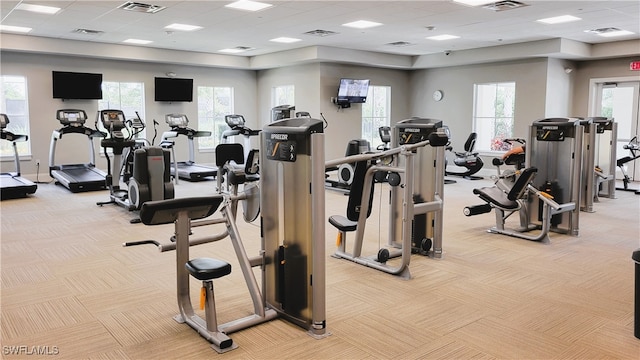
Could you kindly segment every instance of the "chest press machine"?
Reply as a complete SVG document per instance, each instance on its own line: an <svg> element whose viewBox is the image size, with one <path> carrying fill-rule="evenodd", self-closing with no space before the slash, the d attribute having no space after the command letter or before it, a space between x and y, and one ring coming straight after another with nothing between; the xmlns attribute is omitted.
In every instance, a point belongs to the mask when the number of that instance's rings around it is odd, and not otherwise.
<svg viewBox="0 0 640 360"><path fill-rule="evenodd" d="M237 227L235 217L237 202L245 198L246 194L221 193L211 196L144 202L140 214L142 222L147 225L175 223L175 244L159 245L161 251L176 249L178 314L174 319L191 327L211 343L212 348L221 353L238 347L228 334L280 317L306 329L313 338L327 337L325 314L324 141L322 121L309 118L294 118L275 122L265 127L261 137L262 149L260 162L262 176L260 201L262 210L262 248L258 256L250 258L247 254ZM231 241L254 306L253 314L224 324L217 324L213 286L213 280L230 274L232 269L228 262L211 258L189 259L190 246L221 240L228 237ZM203 282L205 319L194 313L190 298L189 275ZM192 227L224 223L227 230L204 239L189 239ZM261 267L262 290L258 284L252 267ZM222 218L208 220L204 219L218 212Z"/></svg>

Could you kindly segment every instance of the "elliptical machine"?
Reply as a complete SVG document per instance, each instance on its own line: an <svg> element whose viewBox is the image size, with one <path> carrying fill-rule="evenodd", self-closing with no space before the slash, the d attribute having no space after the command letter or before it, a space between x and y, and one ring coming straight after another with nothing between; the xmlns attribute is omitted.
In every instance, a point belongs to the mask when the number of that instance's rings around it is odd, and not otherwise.
<svg viewBox="0 0 640 360"><path fill-rule="evenodd" d="M174 188L170 176L170 168L171 160L169 151L153 146L136 148L136 140L132 137L137 131L129 131L129 135L125 138L123 130L127 130L124 113L120 110L103 110L98 112L97 124L99 120L110 135L106 138L101 140L101 145L104 149L108 165L108 173L106 179L107 186L110 191L110 200L105 202L98 202L97 205L101 206L105 204L117 204L131 211L140 209L143 203L154 200L174 199ZM120 189L120 177L122 169L123 150L129 150L132 155L130 163L125 164L125 173L130 173L124 179L129 189ZM113 160L111 160L107 152L110 147L113 151ZM139 222L139 219L133 219L132 223Z"/></svg>
<svg viewBox="0 0 640 360"><path fill-rule="evenodd" d="M451 151L455 156L454 165L461 167L466 168L466 171L460 172L445 170L446 175L459 176L471 180L478 180L483 178L478 176L472 176L476 173L484 166L483 162L478 152L474 152L475 144L477 137L477 133L472 132L467 139L464 145L464 152L458 152L454 151L452 146L448 145L445 150Z"/></svg>
<svg viewBox="0 0 640 360"><path fill-rule="evenodd" d="M628 187L631 181L630 177L626 171L624 165L632 162L639 158L640 158L640 145L638 141L637 135L630 140L628 144L623 145L623 149L629 150L632 156L626 156L617 160L616 164L620 169L623 175L623 188L616 188L616 190L629 191L633 192L637 195L640 195L640 189L633 189Z"/></svg>

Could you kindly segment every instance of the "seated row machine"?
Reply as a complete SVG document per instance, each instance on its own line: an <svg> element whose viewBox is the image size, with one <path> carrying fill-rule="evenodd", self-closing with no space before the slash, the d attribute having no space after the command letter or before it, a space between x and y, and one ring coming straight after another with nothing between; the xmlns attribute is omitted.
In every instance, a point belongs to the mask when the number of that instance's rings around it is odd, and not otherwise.
<svg viewBox="0 0 640 360"><path fill-rule="evenodd" d="M261 213L262 247L258 256L249 258L236 225L235 210L239 201L247 197L246 193L222 192L212 196L151 201L143 204L140 214L142 222L147 225L175 223L175 246L160 245L161 251L176 249L178 307L181 313L174 318L179 322L185 322L211 343L216 352L224 352L234 349L236 345L228 334L280 317L308 330L309 335L318 339L327 336L325 315L324 202L324 146L323 121L309 118L283 119L268 125L262 133L261 172L264 177L260 180L265 190L260 195L260 206L266 210ZM217 323L212 280L231 274L231 265L225 261L206 257L189 259L190 246L218 241L228 237L231 241L240 267L253 302L253 314L224 324ZM190 276L202 281L204 290L205 319L194 313L191 303L189 285ZM226 231L203 239L190 239L192 227L225 224ZM253 267L262 269L262 290L258 285ZM223 144L230 147L230 156L242 149L230 144ZM204 219L217 212L223 216L218 219ZM124 246L147 243L157 243L152 240L125 244Z"/></svg>

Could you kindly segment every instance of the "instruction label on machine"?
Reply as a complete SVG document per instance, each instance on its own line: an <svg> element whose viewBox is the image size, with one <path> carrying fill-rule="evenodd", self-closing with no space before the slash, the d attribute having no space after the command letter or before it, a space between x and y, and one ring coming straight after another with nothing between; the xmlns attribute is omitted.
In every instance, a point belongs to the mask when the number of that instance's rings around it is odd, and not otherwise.
<svg viewBox="0 0 640 360"><path fill-rule="evenodd" d="M289 140L289 134L271 133L269 137L266 142L266 148L267 152L266 155L269 160L274 160L291 162L295 162L297 157L297 142L294 140Z"/></svg>
<svg viewBox="0 0 640 360"><path fill-rule="evenodd" d="M536 139L539 141L564 141L565 135L564 129L559 128L558 126L544 126L536 130Z"/></svg>

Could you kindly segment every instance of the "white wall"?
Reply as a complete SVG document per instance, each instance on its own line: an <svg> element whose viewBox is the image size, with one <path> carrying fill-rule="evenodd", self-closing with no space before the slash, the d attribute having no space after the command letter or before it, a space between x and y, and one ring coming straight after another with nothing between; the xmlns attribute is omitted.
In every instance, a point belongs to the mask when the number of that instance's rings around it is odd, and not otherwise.
<svg viewBox="0 0 640 360"><path fill-rule="evenodd" d="M168 128L163 117L169 113L186 113L190 120L190 127L197 128L197 99L194 93L194 102L187 103L162 103L154 101L154 77L165 77L167 72L175 72L179 78L194 78L194 92L197 86L230 86L235 88L235 110L247 119L249 127L257 127L256 73L251 70L236 70L191 66L93 59L88 58L11 52L3 51L0 73L4 75L21 75L26 77L29 95L30 133L32 159L21 162L22 173L31 179L36 172L35 160L40 160L40 180L48 178L48 167L49 147L52 131L62 126L55 118L56 109L75 108L85 110L89 117L88 126L93 128L98 108L98 100L70 100L64 101L52 98L51 70L102 73L104 81L128 81L143 82L145 88L146 120L149 125L148 132L150 139L153 135L151 120L155 119L161 124L158 129L159 135ZM55 159L57 164L84 163L88 161L88 143L85 136L71 135L59 140ZM180 160L185 160L188 156L187 141L181 137L176 144L176 157ZM207 164L214 164L213 152L196 152L196 162ZM106 170L106 160L98 155L97 167ZM95 140L94 147L98 153L99 141Z"/></svg>
<svg viewBox="0 0 640 360"><path fill-rule="evenodd" d="M90 58L2 51L2 65L0 73L4 75L22 75L27 77L29 93L32 149L32 159L22 161L22 171L28 178L35 178L35 160L40 159L40 179L46 178L51 132L61 126L55 119L55 110L63 108L79 108L87 111L93 121L97 108L97 101L84 100L62 101L51 97L51 70L102 73L106 81L141 81L145 83L146 101L146 120L156 119L161 123L160 132L167 129L163 119L166 113L187 113L195 128L197 123L197 102L172 104L156 103L153 99L154 76L164 76L168 72L175 72L178 77L193 78L195 86L231 86L235 88L235 112L245 116L250 128L260 128L270 121L272 86L293 84L296 89L296 110L309 112L315 117L325 116L329 125L326 131L326 159L343 157L347 142L361 136L361 105L354 103L350 109L338 109L329 99L336 95L339 79L343 77L371 79L371 85L392 86L392 123L414 116L441 119L452 131L454 149L461 148L472 128L473 83L516 81L516 118L514 136L527 138L530 122L546 116L587 116L589 78L638 75L628 69L630 58L575 62L541 58L496 63L417 70L392 69L334 63L319 62L262 70L239 70L204 66L176 65L148 62L94 59ZM86 162L86 140L78 141L65 139L59 143L58 163ZM195 161L207 164L213 163L213 154L209 152L198 153ZM186 141L177 145L179 160L187 157ZM444 99L439 102L433 101L431 95L437 89L444 91ZM563 68L568 65L576 68L571 74L566 74ZM107 163L100 157L97 165L104 169Z"/></svg>

